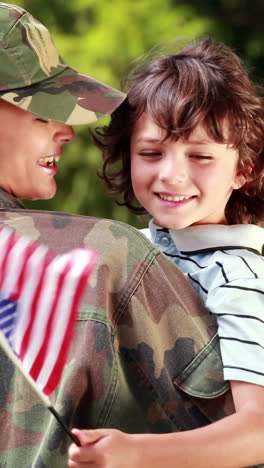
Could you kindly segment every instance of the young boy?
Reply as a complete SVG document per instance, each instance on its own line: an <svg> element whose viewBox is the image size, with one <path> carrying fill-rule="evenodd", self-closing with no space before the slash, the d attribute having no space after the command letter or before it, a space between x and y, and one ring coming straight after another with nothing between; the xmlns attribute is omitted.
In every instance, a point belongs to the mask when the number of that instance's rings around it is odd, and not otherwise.
<svg viewBox="0 0 264 468"><path fill-rule="evenodd" d="M260 226L264 219L264 118L263 101L235 53L223 44L214 44L210 39L200 41L173 55L164 55L135 69L131 75L127 100L113 113L110 126L98 132L97 141L104 151L103 175L113 194L123 194L125 205L139 213L148 212L153 218L146 233L155 245L173 260L190 280L217 321L225 380L230 382L235 408L235 413L203 427L172 434L149 435L131 435L112 430L74 431L84 447L71 446L69 466L74 467L93 465L108 468L192 467L229 468L264 464L263 436L264 432L264 288L264 264L261 252L264 241L264 231ZM121 169L111 170L111 165L121 161ZM133 207L134 196L143 207Z"/></svg>
<svg viewBox="0 0 264 468"><path fill-rule="evenodd" d="M71 141L74 136L72 125L87 124L112 111L121 103L126 95L70 68L61 58L46 28L22 8L10 4L0 3L0 59L1 63L0 80L0 187L7 193L1 192L6 201L6 205L2 201L2 207L14 204L20 206L20 202L12 197L35 199L39 198L46 199L53 197L57 191L54 177L57 171L57 162L61 158L64 144Z"/></svg>

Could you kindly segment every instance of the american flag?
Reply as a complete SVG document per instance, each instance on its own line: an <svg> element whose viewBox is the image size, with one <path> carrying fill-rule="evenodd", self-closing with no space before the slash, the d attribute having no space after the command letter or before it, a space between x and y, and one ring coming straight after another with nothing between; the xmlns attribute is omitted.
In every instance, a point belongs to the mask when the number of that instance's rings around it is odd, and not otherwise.
<svg viewBox="0 0 264 468"><path fill-rule="evenodd" d="M19 236L6 226L1 226L0 231L0 328L13 351L19 359L25 372L29 373L42 392L46 395L52 393L58 384L63 371L72 337L81 300L85 291L88 279L97 259L97 253L93 250L85 247L72 250L65 254L57 255L45 246L36 242L32 242L23 236Z"/></svg>

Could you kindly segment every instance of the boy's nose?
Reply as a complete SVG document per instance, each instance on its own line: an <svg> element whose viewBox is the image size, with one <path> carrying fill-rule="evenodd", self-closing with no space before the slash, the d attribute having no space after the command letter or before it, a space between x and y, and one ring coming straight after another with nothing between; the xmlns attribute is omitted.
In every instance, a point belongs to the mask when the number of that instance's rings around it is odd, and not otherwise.
<svg viewBox="0 0 264 468"><path fill-rule="evenodd" d="M179 158L174 156L171 157L164 160L160 175L161 180L170 184L175 185L179 183L181 183L185 181L187 177L187 170L184 158Z"/></svg>

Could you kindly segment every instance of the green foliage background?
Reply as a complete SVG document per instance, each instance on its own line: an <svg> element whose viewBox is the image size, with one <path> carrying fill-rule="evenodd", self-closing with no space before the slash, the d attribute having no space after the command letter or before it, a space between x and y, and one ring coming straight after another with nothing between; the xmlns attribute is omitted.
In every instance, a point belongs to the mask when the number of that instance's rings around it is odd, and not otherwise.
<svg viewBox="0 0 264 468"><path fill-rule="evenodd" d="M263 85L264 45L263 19L264 15L264 0L111 0L97 0L17 0L16 4L25 8L46 25L51 32L54 40L62 56L71 66L118 89L132 61L158 43L181 37L193 38L208 35L233 47L243 57L252 77ZM100 179L95 175L101 164L100 152L93 146L86 126L75 127L76 136L73 142L65 148L57 178L59 188L54 200L44 201L25 202L26 206L37 209L59 210L93 216L113 218L140 226L140 222L125 209L116 205L106 192Z"/></svg>

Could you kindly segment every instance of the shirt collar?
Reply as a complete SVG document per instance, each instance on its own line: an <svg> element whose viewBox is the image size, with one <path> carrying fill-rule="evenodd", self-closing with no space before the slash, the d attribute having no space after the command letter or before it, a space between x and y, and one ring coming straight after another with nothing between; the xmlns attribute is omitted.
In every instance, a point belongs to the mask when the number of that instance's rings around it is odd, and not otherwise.
<svg viewBox="0 0 264 468"><path fill-rule="evenodd" d="M19 199L7 192L1 188L0 189L0 210L5 210L15 208L24 208L23 204L21 203Z"/></svg>
<svg viewBox="0 0 264 468"><path fill-rule="evenodd" d="M155 239L157 230L162 230L169 232L177 248L182 252L189 252L213 249L219 248L236 247L257 250L261 255L264 242L264 229L259 226L248 224L250 225L244 225L240 224L236 225L205 225L193 226L177 230L170 230L156 226L152 219L149 224L152 239Z"/></svg>

